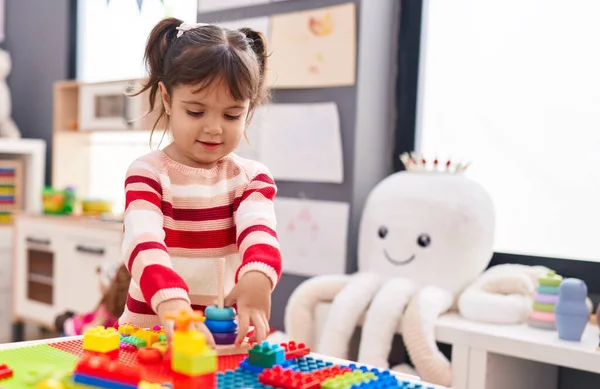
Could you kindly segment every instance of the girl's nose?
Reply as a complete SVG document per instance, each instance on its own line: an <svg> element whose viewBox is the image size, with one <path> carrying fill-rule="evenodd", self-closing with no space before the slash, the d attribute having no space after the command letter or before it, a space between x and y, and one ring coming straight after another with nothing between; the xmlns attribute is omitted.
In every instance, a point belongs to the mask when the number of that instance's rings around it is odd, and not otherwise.
<svg viewBox="0 0 600 389"><path fill-rule="evenodd" d="M221 126L217 123L206 123L203 129L204 132L213 135L218 135L222 133L222 131Z"/></svg>

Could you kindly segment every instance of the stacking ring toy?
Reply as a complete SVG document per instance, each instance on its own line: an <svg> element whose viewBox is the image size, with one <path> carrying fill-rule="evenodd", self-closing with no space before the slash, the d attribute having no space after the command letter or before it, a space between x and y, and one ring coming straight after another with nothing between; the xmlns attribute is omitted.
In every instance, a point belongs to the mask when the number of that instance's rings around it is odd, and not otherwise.
<svg viewBox="0 0 600 389"><path fill-rule="evenodd" d="M234 332L237 328L237 322L233 320L223 321L209 320L205 320L205 324L209 330L213 333L223 333Z"/></svg>
<svg viewBox="0 0 600 389"><path fill-rule="evenodd" d="M233 320L236 315L235 309L231 307L220 308L216 306L207 306L204 313L207 320L220 321L224 321Z"/></svg>

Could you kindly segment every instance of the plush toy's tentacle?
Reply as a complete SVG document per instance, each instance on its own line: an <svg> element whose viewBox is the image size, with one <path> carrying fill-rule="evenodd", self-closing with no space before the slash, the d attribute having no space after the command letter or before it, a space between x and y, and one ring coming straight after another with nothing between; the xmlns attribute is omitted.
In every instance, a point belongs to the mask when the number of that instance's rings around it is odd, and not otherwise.
<svg viewBox="0 0 600 389"><path fill-rule="evenodd" d="M315 324L314 315L317 304L324 302L329 302L333 301L335 297L347 284L350 280L350 275L327 275L310 278L298 286L291 295L286 306L284 321L285 330L289 338L297 342L302 342L312 348L314 348L318 340L314 338L314 330Z"/></svg>
<svg viewBox="0 0 600 389"><path fill-rule="evenodd" d="M445 356L438 350L435 339L435 323L438 317L449 309L453 302L453 295L449 292L439 288L430 286L423 289L410 301L403 319L402 332L405 345L412 361L423 380L436 384L450 387L452 379L451 365Z"/></svg>
<svg viewBox="0 0 600 389"><path fill-rule="evenodd" d="M408 302L416 290L416 286L414 282L407 279L399 278L388 281L377 293L368 309L362 331L360 346L359 351L358 362L378 367L385 368L389 367L388 360L394 335L398 332L402 316Z"/></svg>
<svg viewBox="0 0 600 389"><path fill-rule="evenodd" d="M528 317L532 309L533 298L527 295L513 294L504 295L492 293L475 288L469 288L463 292L458 301L458 306L460 314L466 318L476 321L504 324L516 324L524 322Z"/></svg>
<svg viewBox="0 0 600 389"><path fill-rule="evenodd" d="M352 276L348 284L334 299L326 321L324 327L317 351L322 354L339 358L347 359L349 344L351 338L360 318L363 314L381 285L381 279L377 274L369 273L359 273Z"/></svg>

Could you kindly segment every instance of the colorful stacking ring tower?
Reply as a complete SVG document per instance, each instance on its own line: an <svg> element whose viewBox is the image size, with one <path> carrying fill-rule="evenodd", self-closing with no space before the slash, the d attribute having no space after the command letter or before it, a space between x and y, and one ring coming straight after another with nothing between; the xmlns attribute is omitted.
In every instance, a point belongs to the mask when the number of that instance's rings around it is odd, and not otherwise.
<svg viewBox="0 0 600 389"><path fill-rule="evenodd" d="M234 344L237 336L237 322L235 319L236 313L233 308L229 307L220 308L216 306L210 306L205 309L206 319L204 323L211 332L216 344L221 345L227 345Z"/></svg>
<svg viewBox="0 0 600 389"><path fill-rule="evenodd" d="M556 330L555 319L555 306L558 301L560 285L563 279L561 275L557 275L555 271L550 270L547 274L539 278L539 286L535 295L532 312L529 318L529 326L543 329Z"/></svg>

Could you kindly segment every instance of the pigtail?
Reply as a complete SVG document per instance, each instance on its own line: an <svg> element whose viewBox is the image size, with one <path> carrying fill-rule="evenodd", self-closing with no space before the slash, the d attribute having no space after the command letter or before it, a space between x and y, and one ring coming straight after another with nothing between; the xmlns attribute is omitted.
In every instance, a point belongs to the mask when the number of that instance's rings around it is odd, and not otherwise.
<svg viewBox="0 0 600 389"><path fill-rule="evenodd" d="M267 50L267 39L262 33L249 28L242 28L238 30L245 35L247 39L250 47L255 54L259 65L260 72L259 95L257 99L258 104L268 101L268 91L264 84L268 53Z"/></svg>
<svg viewBox="0 0 600 389"><path fill-rule="evenodd" d="M161 21L155 26L151 32L147 42L144 55L144 59L148 73L148 78L142 89L134 94L134 96L141 94L150 89L149 98L149 112L153 112L156 101L156 97L159 89L159 82L165 78L165 60L169 48L173 43L177 36L177 29L183 22L176 18L166 18ZM165 114L164 107L162 107L154 126L155 128Z"/></svg>

